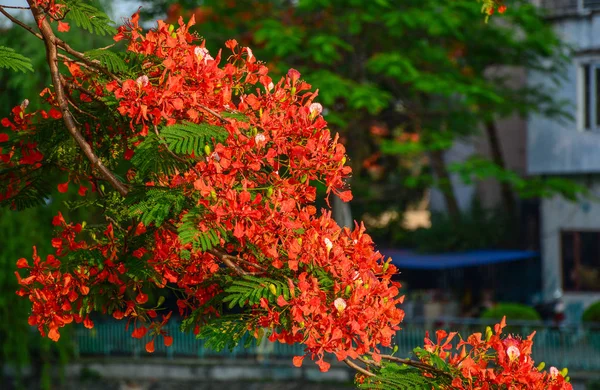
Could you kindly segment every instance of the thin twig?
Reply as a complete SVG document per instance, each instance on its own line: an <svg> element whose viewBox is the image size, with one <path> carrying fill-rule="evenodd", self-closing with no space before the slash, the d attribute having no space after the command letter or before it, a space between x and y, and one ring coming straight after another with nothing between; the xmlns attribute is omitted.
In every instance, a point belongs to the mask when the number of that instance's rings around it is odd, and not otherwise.
<svg viewBox="0 0 600 390"><path fill-rule="evenodd" d="M100 119L92 114L78 107L69 95L66 95L66 98L69 104L77 111L83 115L89 116L91 118L97 121L100 121ZM63 87L67 88L66 86Z"/></svg>
<svg viewBox="0 0 600 390"><path fill-rule="evenodd" d="M58 105L67 129L84 153L90 162L99 170L101 174L122 196L126 196L129 192L127 186L118 179L101 161L96 155L79 130L69 109L68 102L64 92L58 64L57 39L46 17L33 0L27 0L31 8L32 13L41 33L46 47L47 61L49 66Z"/></svg>
<svg viewBox="0 0 600 390"><path fill-rule="evenodd" d="M213 110L201 104L198 104L198 106L207 112L214 116L220 120L224 123L229 123L229 122L225 120L222 116Z"/></svg>
<svg viewBox="0 0 600 390"><path fill-rule="evenodd" d="M102 99L101 97L92 92L78 84L72 83L68 81L61 75L61 79L62 83L68 87L70 89L76 89L82 93L83 93L89 96L94 100L105 105L106 104Z"/></svg>
<svg viewBox="0 0 600 390"><path fill-rule="evenodd" d="M29 10L30 8L31 7L16 6L4 5L0 5L0 8L12 9Z"/></svg>
<svg viewBox="0 0 600 390"><path fill-rule="evenodd" d="M409 359L401 358L389 355L380 355L382 359L384 359L414 367L440 375L445 376L452 379L452 376L448 373L444 371L438 369L428 364L422 362Z"/></svg>
<svg viewBox="0 0 600 390"><path fill-rule="evenodd" d="M355 363L350 360L350 359L347 358L343 360L348 366L361 373L367 376L373 377L377 376L375 374L359 366Z"/></svg>

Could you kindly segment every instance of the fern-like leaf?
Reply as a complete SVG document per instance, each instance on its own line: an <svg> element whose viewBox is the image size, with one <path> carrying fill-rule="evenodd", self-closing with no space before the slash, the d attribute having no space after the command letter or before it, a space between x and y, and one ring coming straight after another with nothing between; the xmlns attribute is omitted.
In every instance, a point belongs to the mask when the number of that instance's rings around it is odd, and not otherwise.
<svg viewBox="0 0 600 390"><path fill-rule="evenodd" d="M120 56L113 52L109 50L105 49L96 49L85 52L85 56L92 60L98 60L107 69L111 72L115 73L119 73L127 71L128 67L126 63Z"/></svg>
<svg viewBox="0 0 600 390"><path fill-rule="evenodd" d="M234 280L231 285L224 290L228 294L223 300L224 303L229 302L229 309L236 306L243 307L246 305L252 306L258 304L263 297L271 302L275 302L278 297L283 296L287 301L290 297L290 291L288 285L283 282L269 278L260 278L252 276L244 276L243 279Z"/></svg>
<svg viewBox="0 0 600 390"><path fill-rule="evenodd" d="M425 377L421 371L413 367L383 361L381 367L374 377L369 377L365 379L364 383L358 384L358 388L365 389L398 390L429 390L435 388L439 382L439 378L433 378Z"/></svg>
<svg viewBox="0 0 600 390"><path fill-rule="evenodd" d="M228 133L224 128L206 123L196 124L189 122L185 122L163 127L160 132L164 138L170 150L178 154L193 154L197 156L202 155L205 145L223 141L227 138Z"/></svg>
<svg viewBox="0 0 600 390"><path fill-rule="evenodd" d="M205 341L204 347L217 351L221 351L225 349L233 350L248 332L248 325L240 315L225 315L218 318L214 318L205 325L200 328L197 338L206 340Z"/></svg>
<svg viewBox="0 0 600 390"><path fill-rule="evenodd" d="M166 220L179 214L185 205L186 201L186 197L180 192L169 188L154 187L146 190L142 196L142 199L133 204L128 210L129 216L139 218L142 223L147 226L153 224L158 227ZM131 199L136 199L138 196L132 196Z"/></svg>
<svg viewBox="0 0 600 390"><path fill-rule="evenodd" d="M66 14L66 18L73 21L77 26L97 35L113 35L116 33L116 29L111 25L114 24L108 16L103 12L94 7L85 1L75 0L68 0L64 2L69 10Z"/></svg>
<svg viewBox="0 0 600 390"><path fill-rule="evenodd" d="M3 46L0 46L0 68L13 69L11 70L25 72L29 71L34 72L33 67L30 59L16 52L11 48Z"/></svg>
<svg viewBox="0 0 600 390"><path fill-rule="evenodd" d="M204 252L214 248L220 244L221 239L227 240L226 230L222 229L217 232L216 230L200 231L198 227L199 222L203 214L203 208L196 208L191 210L182 217L181 223L178 227L178 234L181 244L185 245L191 243L194 250L200 250Z"/></svg>
<svg viewBox="0 0 600 390"><path fill-rule="evenodd" d="M149 133L142 143L137 146L135 153L131 160L132 164L137 168L137 175L142 178L145 178L153 173L168 174L173 174L176 170L183 171L187 170L185 164L175 158L166 150L166 146L162 145L154 133Z"/></svg>

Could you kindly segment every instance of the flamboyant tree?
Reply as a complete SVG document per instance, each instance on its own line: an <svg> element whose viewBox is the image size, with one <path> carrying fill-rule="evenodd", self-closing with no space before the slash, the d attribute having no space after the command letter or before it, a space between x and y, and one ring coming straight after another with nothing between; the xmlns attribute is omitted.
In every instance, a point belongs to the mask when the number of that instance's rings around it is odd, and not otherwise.
<svg viewBox="0 0 600 390"><path fill-rule="evenodd" d="M316 94L293 68L280 80L272 80L266 66L255 58L251 49L228 39L224 49L212 54L190 30L195 20L170 24L161 21L148 32L140 27L138 13L114 32L107 16L84 1L27 0L36 27L29 26L0 8L6 17L44 42L52 85L40 92L48 106L32 111L27 100L12 109L12 115L0 121L0 202L18 210L44 201L53 191L66 192L74 185L81 199L68 207L95 209L103 220L90 223L67 220L60 211L52 220L57 235L52 240L53 253L39 254L34 246L32 258L17 260L18 293L32 302L29 323L53 341L59 340L61 328L73 322L94 327L90 314L97 312L128 322L134 338L150 337L145 350L153 353L157 339L168 347L174 341L164 328L172 316L161 298L150 299L152 291L170 290L177 297L175 311L182 320L182 330L193 331L216 349L238 344L245 334L277 342L304 345L305 355L292 359L297 367L309 355L326 372L333 357L358 370L357 382L360 386L391 388L416 385L443 388L499 388L570 389L565 371L535 367L531 358L531 338L502 337L503 323L458 343L456 354L450 351L455 333L436 332L437 342L426 339L424 348L416 348L414 361L384 354L403 317L398 283L391 280L397 269L376 250L364 227L339 228L327 208L319 211L314 206L317 182L346 202L352 198L344 180L350 173L343 147L328 129ZM74 24L91 32L114 35L115 45L80 53L59 37ZM0 46L0 66L30 70L28 59ZM56 175L63 178L56 183L48 180Z"/></svg>

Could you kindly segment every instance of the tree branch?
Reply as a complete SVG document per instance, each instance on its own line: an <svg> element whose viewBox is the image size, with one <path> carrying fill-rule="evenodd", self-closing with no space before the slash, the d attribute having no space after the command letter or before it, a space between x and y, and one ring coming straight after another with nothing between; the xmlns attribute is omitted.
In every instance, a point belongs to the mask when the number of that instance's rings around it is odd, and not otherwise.
<svg viewBox="0 0 600 390"><path fill-rule="evenodd" d="M67 129L85 155L92 164L101 174L122 196L126 196L129 191L125 184L120 181L101 161L96 155L79 130L69 109L67 100L64 91L60 73L58 67L57 39L46 17L33 0L27 0L31 8L31 11L42 35L46 47L47 61L49 66L58 105Z"/></svg>
<svg viewBox="0 0 600 390"><path fill-rule="evenodd" d="M443 376L445 376L452 379L452 376L448 373L444 371L438 369L428 364L422 362L409 359L405 358L399 358L394 356L388 355L380 355L382 359L383 359L411 366L416 368Z"/></svg>
<svg viewBox="0 0 600 390"><path fill-rule="evenodd" d="M0 6L0 13L1 13L10 20L10 21L26 30L41 40L43 40L43 39L42 35L38 33L32 28L19 20L11 15L11 14L7 12L2 8L9 8L11 7L4 6Z"/></svg>
<svg viewBox="0 0 600 390"><path fill-rule="evenodd" d="M353 369L367 376L374 377L377 375L359 366L355 363L350 360L350 359L347 358L343 360L345 364L346 364Z"/></svg>

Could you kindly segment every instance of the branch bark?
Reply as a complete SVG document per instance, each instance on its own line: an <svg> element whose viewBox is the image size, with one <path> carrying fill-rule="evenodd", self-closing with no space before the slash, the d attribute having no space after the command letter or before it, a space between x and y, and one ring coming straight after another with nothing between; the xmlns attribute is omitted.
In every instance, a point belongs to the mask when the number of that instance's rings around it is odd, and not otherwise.
<svg viewBox="0 0 600 390"><path fill-rule="evenodd" d="M37 6L33 0L28 0L31 11L38 26L46 48L47 59L58 105L67 129L85 155L91 163L101 174L122 196L126 196L129 191L126 185L119 180L102 162L96 155L79 130L69 109L67 100L58 67L58 54L57 45L59 41L55 35L46 17L41 9Z"/></svg>

